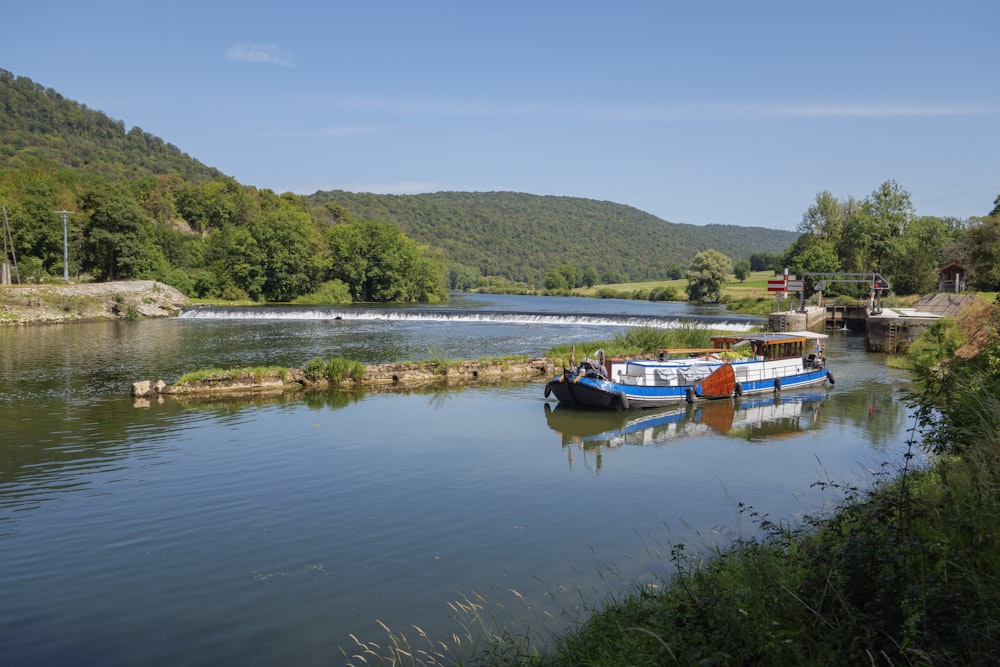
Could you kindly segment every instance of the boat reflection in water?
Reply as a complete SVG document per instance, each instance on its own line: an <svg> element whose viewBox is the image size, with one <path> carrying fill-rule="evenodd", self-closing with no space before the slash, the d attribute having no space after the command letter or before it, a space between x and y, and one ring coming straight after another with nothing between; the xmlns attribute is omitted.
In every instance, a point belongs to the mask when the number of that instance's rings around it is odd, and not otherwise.
<svg viewBox="0 0 1000 667"><path fill-rule="evenodd" d="M604 449L613 449L626 445L660 445L683 438L714 434L733 437L755 442L798 434L818 427L821 405L826 398L826 393L804 393L797 392L778 395L718 400L636 412L602 411L575 409L562 405L544 404L548 427L561 435L563 446L600 454Z"/></svg>

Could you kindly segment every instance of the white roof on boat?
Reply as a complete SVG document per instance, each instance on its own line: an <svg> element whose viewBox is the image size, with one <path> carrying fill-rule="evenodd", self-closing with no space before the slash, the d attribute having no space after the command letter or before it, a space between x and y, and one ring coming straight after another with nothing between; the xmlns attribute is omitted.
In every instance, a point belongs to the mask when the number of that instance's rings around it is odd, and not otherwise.
<svg viewBox="0 0 1000 667"><path fill-rule="evenodd" d="M829 335L823 333L819 333L810 331L797 331L793 332L784 332L790 335L795 336L799 336L812 339L824 339L829 337Z"/></svg>
<svg viewBox="0 0 1000 667"><path fill-rule="evenodd" d="M808 331L790 331L788 332L770 332L751 334L737 334L717 336L717 338L725 338L740 339L772 342L795 338L819 339L828 338L828 334L819 333Z"/></svg>

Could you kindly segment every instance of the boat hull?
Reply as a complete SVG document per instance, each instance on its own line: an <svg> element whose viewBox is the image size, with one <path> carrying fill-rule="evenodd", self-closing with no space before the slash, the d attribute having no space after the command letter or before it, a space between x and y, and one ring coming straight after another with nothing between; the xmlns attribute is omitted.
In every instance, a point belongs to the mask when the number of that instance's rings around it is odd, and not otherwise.
<svg viewBox="0 0 1000 667"><path fill-rule="evenodd" d="M629 409L628 402L622 400L623 392L614 388L615 383L565 371L561 375L547 383L545 391L545 397L552 395L562 404L573 407L595 409Z"/></svg>
<svg viewBox="0 0 1000 667"><path fill-rule="evenodd" d="M736 381L730 393L722 395L715 386L710 390L701 383L684 386L638 386L575 373L569 369L546 384L545 397L554 396L560 404L583 409L626 410L668 406L683 402L748 395L771 393L819 385L832 380L826 368L814 369L803 369L802 373L788 374L780 377L755 380Z"/></svg>

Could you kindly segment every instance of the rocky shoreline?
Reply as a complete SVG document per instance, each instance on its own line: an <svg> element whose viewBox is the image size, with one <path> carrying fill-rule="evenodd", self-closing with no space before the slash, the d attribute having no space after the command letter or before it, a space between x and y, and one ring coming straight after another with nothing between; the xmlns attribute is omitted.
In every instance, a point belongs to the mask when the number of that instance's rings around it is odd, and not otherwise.
<svg viewBox="0 0 1000 667"><path fill-rule="evenodd" d="M182 292L161 282L149 280L55 285L0 285L0 326L44 324L104 320L122 320L176 316L189 300Z"/></svg>

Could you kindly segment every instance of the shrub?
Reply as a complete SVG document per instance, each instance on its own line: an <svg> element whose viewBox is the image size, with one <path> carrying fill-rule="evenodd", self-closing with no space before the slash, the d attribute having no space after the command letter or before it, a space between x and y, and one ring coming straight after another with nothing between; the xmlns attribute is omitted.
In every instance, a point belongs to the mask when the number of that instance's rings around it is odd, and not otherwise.
<svg viewBox="0 0 1000 667"><path fill-rule="evenodd" d="M202 298L214 298L218 296L219 292L219 287L214 273L207 271L196 271L194 278L192 290L193 295Z"/></svg>
<svg viewBox="0 0 1000 667"><path fill-rule="evenodd" d="M326 362L318 358L314 358L306 363L302 369L306 379L314 382L327 376L328 367Z"/></svg>
<svg viewBox="0 0 1000 667"><path fill-rule="evenodd" d="M349 287L341 280L325 281L315 292L295 298L292 303L304 305L316 305L339 304L352 303Z"/></svg>
<svg viewBox="0 0 1000 667"><path fill-rule="evenodd" d="M661 301L677 301L679 293L675 287L671 286L659 286L649 291L648 300L656 302Z"/></svg>
<svg viewBox="0 0 1000 667"><path fill-rule="evenodd" d="M728 298L723 299L728 311L765 316L770 314L775 309L775 301L771 298L761 298L750 296L752 297Z"/></svg>
<svg viewBox="0 0 1000 667"><path fill-rule="evenodd" d="M189 276L183 269L177 268L172 268L163 273L160 279L162 282L173 287L187 295L197 294L196 287L196 281ZM158 290L158 285L153 288ZM205 295L198 294L200 297Z"/></svg>
<svg viewBox="0 0 1000 667"><path fill-rule="evenodd" d="M331 358L327 364L326 376L330 383L335 384L339 384L342 380L351 379L357 382L364 378L365 370L364 366L358 362L336 357L338 358Z"/></svg>
<svg viewBox="0 0 1000 667"><path fill-rule="evenodd" d="M239 288L232 285L227 285L220 292L219 297L224 300L231 301L244 301L249 300L249 296L247 292Z"/></svg>

